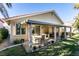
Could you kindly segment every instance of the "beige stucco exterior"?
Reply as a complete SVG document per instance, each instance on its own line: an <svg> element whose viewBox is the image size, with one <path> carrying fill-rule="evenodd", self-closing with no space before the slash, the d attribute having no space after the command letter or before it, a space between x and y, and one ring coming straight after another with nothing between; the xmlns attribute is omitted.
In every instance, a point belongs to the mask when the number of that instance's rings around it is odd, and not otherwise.
<svg viewBox="0 0 79 59"><path fill-rule="evenodd" d="M11 29L13 30L10 31L11 33L10 32L11 36L11 41L15 40L16 39L21 39L21 38L26 40L30 39L28 37L28 24L24 23L23 27L27 28L26 29L26 34L20 35L16 35L16 23L23 23L25 21L30 20L28 19L33 20L44 22L55 24L57 24L61 25L62 24L60 20L51 12L50 12L48 13L47 13L36 15L33 16L20 18L16 19L10 21ZM51 31L51 27L49 27L50 33Z"/></svg>
<svg viewBox="0 0 79 59"><path fill-rule="evenodd" d="M54 36L54 38L52 38L53 41L56 41L57 37L56 35L57 35L57 27L59 28L60 26L59 27L58 26L55 26L55 25L63 25L63 23L62 20L60 20L60 18L55 14L55 12L52 11L51 12L40 13L40 14L32 15L32 16L28 16L26 15L26 16L25 15L23 16L14 17L9 19L7 19L7 21L6 22L10 25L10 41L13 42L14 40L16 40L16 39L24 39L25 42L28 41L29 43L24 45L26 47L26 46L29 46L29 44L32 44L30 43L32 41L33 44L35 42L33 38L34 37L34 35L32 35L32 27L35 26L39 25L40 26L40 34L39 37L42 36L42 34L44 34L44 32L48 31L49 35L50 33L53 33ZM19 35L16 35L16 25L17 23L21 23L22 26L23 27L25 28L25 34L19 34ZM55 25L47 25L47 24L42 25L42 24L28 24L27 22L28 22L28 20L34 20L34 21L38 21L38 22L45 22L50 24L55 24ZM60 36L60 31L58 32ZM66 36L66 31L65 31L65 36ZM65 28L67 27L65 26ZM48 39L51 40L48 38ZM27 48L26 49L27 50ZM62 29L61 29L62 30ZM49 37L49 36L48 36ZM29 50L29 49L28 50Z"/></svg>
<svg viewBox="0 0 79 59"><path fill-rule="evenodd" d="M58 18L52 13L46 13L42 14L30 17L28 19L39 21L44 22L55 24L60 24L61 25L62 24Z"/></svg>

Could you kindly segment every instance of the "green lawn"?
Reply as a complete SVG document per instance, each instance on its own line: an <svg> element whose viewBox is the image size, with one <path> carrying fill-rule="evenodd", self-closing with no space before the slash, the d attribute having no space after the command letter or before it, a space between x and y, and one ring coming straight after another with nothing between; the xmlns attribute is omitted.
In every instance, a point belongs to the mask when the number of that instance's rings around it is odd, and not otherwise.
<svg viewBox="0 0 79 59"><path fill-rule="evenodd" d="M0 52L0 56L22 56L26 55L24 48L22 46L18 46L16 47L10 48Z"/></svg>
<svg viewBox="0 0 79 59"><path fill-rule="evenodd" d="M26 56L24 55L29 56L72 56L79 55L78 51L79 53L79 45L77 43L79 40L79 34L75 35L74 35L71 40L69 37L69 39L58 42L56 42L56 43L51 45L44 49L39 49L41 50L31 53L26 53L23 47L21 46L16 47L5 50L0 52L0 55L6 55L10 56L8 55L19 56L17 55L22 56L20 55L24 56L22 55Z"/></svg>
<svg viewBox="0 0 79 59"><path fill-rule="evenodd" d="M71 39L67 39L69 40L63 40L65 41L58 42L47 47L47 49L42 49L39 51L29 54L30 55L34 55L38 56L36 55L41 56L62 56L60 55L65 56L75 55L74 54L76 49L77 51L79 49L78 45L77 45L75 40Z"/></svg>

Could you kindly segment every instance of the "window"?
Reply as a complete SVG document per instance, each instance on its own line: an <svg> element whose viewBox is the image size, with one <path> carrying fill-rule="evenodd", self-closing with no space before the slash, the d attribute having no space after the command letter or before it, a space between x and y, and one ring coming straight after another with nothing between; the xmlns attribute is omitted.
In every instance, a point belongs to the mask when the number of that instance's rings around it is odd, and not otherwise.
<svg viewBox="0 0 79 59"><path fill-rule="evenodd" d="M40 35L40 26L36 26L36 34Z"/></svg>
<svg viewBox="0 0 79 59"><path fill-rule="evenodd" d="M40 35L40 26L35 26L34 28L33 26L32 34L35 34Z"/></svg>
<svg viewBox="0 0 79 59"><path fill-rule="evenodd" d="M19 22L17 25L16 23L16 35L25 34L25 28L23 27L22 26Z"/></svg>
<svg viewBox="0 0 79 59"><path fill-rule="evenodd" d="M25 34L25 28L21 28L22 32L22 34Z"/></svg>
<svg viewBox="0 0 79 59"><path fill-rule="evenodd" d="M21 32L21 24L17 23L19 24L16 24L16 35L19 35Z"/></svg>

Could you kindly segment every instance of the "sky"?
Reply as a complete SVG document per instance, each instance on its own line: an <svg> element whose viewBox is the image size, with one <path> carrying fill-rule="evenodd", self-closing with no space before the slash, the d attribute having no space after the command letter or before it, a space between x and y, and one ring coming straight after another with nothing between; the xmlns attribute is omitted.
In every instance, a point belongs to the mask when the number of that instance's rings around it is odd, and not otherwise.
<svg viewBox="0 0 79 59"><path fill-rule="evenodd" d="M65 22L70 22L68 21L73 22L73 18L74 20L75 16L77 16L77 15L79 11L79 10L74 9L74 4L64 3L12 3L12 8L8 8L6 7L8 11L8 13L10 17L20 15L26 14L39 11L44 11L51 10L55 10L59 17ZM1 17L2 17L1 13L0 16Z"/></svg>

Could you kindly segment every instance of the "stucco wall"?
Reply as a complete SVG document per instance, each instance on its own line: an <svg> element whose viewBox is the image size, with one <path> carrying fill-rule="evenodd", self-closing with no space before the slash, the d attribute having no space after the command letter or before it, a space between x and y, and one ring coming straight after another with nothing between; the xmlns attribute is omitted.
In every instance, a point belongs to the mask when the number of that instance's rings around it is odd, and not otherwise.
<svg viewBox="0 0 79 59"><path fill-rule="evenodd" d="M54 24L62 24L58 18L54 15L51 13L46 13L44 14L36 15L28 18L28 19L33 20L44 22L46 22Z"/></svg>
<svg viewBox="0 0 79 59"><path fill-rule="evenodd" d="M18 35L17 37L16 32L16 27L15 29L16 25L15 24L22 21L28 20L31 19L29 20L34 20L44 22L55 24L62 24L60 20L54 15L51 13L46 13L42 14L33 16L27 17L22 18L11 21L12 29L14 30L10 30L13 32L10 34L15 35L12 37L21 38L22 36L22 35ZM25 27L26 27L26 35L23 35L23 37L24 37L28 39L27 36L28 38L27 32L28 34L28 28L27 23ZM51 29L50 27L50 31L51 33Z"/></svg>
<svg viewBox="0 0 79 59"><path fill-rule="evenodd" d="M10 34L10 38L11 42L17 39L24 39L26 42L28 38L27 31L28 33L28 28L27 30L28 26L27 24L23 24L23 27L25 27L26 33L27 34L24 34L16 35L16 22L12 21L10 23L10 29L11 27Z"/></svg>

